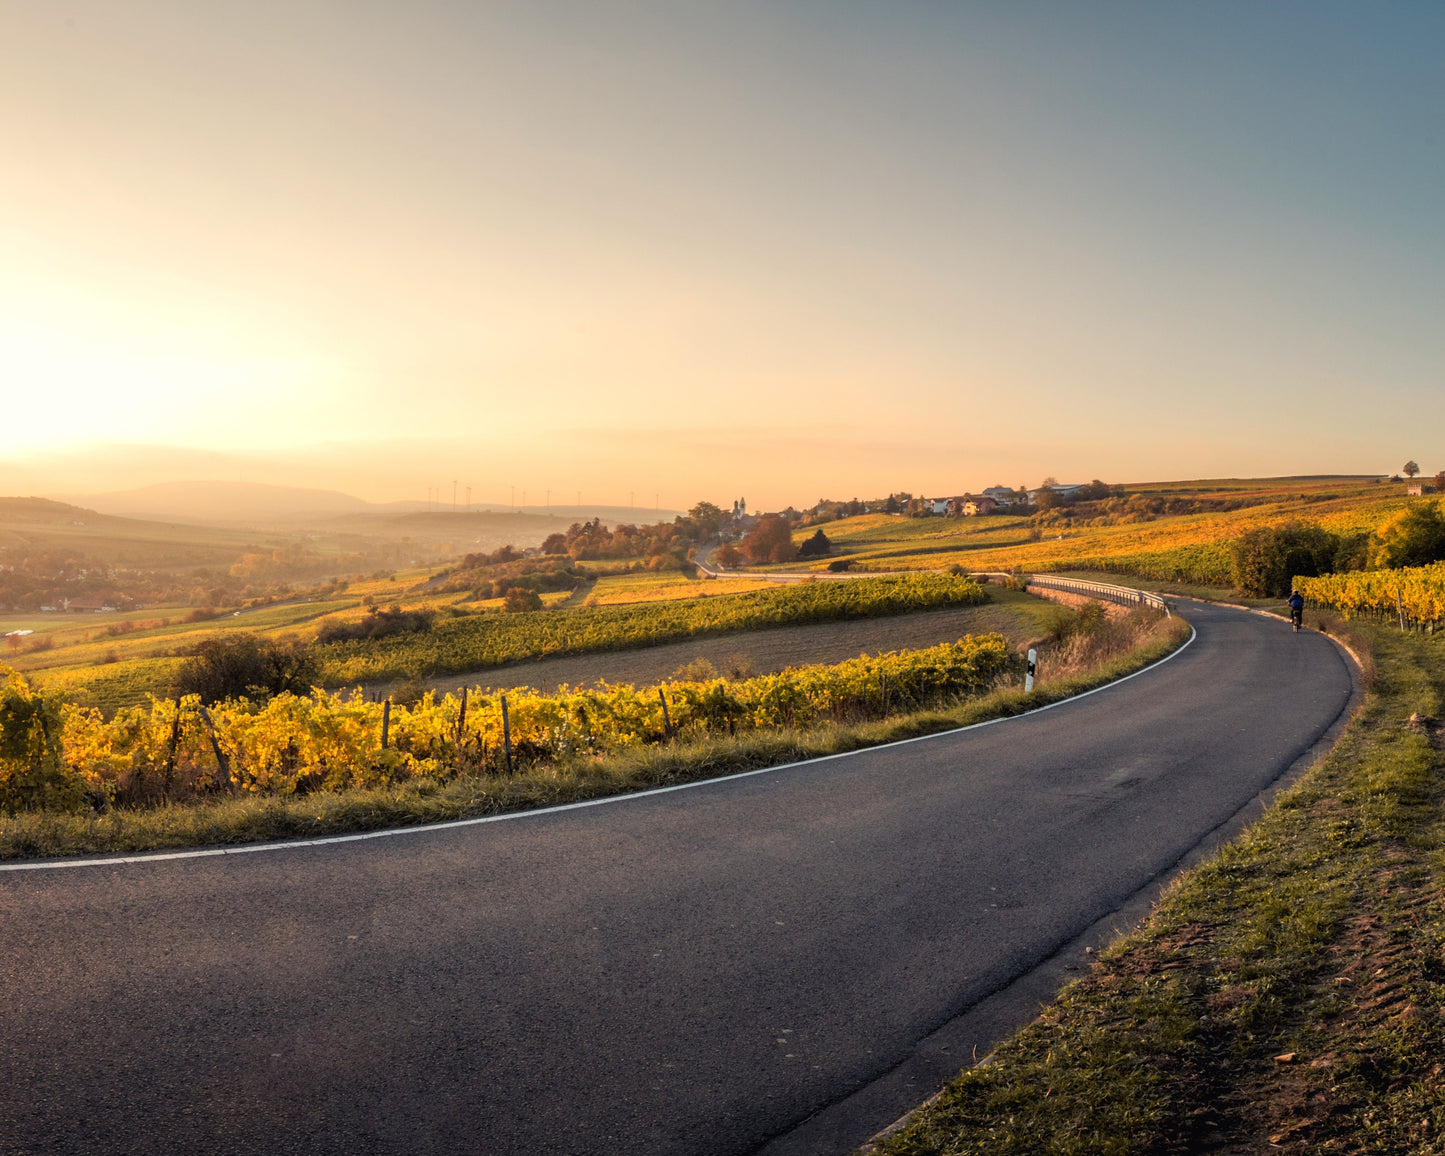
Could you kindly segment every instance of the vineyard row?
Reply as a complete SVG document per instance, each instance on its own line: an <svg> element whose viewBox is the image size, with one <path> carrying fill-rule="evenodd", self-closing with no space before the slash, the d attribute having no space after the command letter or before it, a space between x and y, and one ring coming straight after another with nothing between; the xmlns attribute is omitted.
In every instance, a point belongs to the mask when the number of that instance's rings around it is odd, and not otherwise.
<svg viewBox="0 0 1445 1156"><path fill-rule="evenodd" d="M854 618L878 617L953 606L975 605L988 601L983 587L965 577L925 573L910 576L807 583L710 598L609 607L575 608L519 614L488 614L443 621L428 631L330 644L320 648L325 685L333 686L474 671L523 660L623 649L722 633Z"/></svg>
<svg viewBox="0 0 1445 1156"><path fill-rule="evenodd" d="M1295 577L1294 585L1312 606L1337 610L1346 618L1368 615L1403 619L1405 623L1434 630L1445 615L1445 561L1424 566L1368 571L1354 571L1330 574L1318 577Z"/></svg>
<svg viewBox="0 0 1445 1156"><path fill-rule="evenodd" d="M429 694L412 706L368 702L359 694L279 695L265 703L234 699L204 710L195 696L122 709L107 721L95 708L49 704L12 673L0 704L0 809L157 804L226 790L273 796L384 785L425 776L440 781L465 773L490 773L626 749L671 738L878 718L895 709L915 709L983 691L1009 669L1010 651L1004 636L992 633L922 650L861 657L835 665L798 668L744 680L675 681L646 689L624 686L546 694L508 691L505 725L501 695L475 690L459 696ZM510 756L503 752L503 725L509 726Z"/></svg>

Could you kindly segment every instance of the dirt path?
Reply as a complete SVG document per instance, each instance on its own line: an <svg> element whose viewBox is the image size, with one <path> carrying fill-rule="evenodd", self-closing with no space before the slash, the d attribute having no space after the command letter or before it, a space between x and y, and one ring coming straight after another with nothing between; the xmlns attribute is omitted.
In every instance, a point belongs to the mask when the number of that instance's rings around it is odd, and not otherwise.
<svg viewBox="0 0 1445 1156"><path fill-rule="evenodd" d="M947 609L893 617L814 624L701 638L633 650L539 660L429 680L428 685L443 693L481 684L498 690L525 686L548 692L560 685L585 686L600 682L648 684L663 680L696 658L705 658L721 671L745 663L755 673L768 673L791 666L838 662L867 653L924 647L954 641L968 633L1002 632L1015 644L1040 636L1049 608L1039 599L1011 591L990 591L994 601L984 606ZM386 694L400 684L367 685L367 693Z"/></svg>

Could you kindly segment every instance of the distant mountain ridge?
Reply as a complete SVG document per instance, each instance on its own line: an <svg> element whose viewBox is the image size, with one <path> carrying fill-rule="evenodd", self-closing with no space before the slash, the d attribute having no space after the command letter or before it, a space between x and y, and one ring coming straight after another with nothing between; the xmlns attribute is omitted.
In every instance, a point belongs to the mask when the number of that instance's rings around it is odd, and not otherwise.
<svg viewBox="0 0 1445 1156"><path fill-rule="evenodd" d="M605 521L642 523L673 519L678 511L608 506L505 507L492 503L453 506L448 502L403 501L374 503L340 491L255 483L212 480L158 484L130 490L100 493L50 493L44 497L114 516L180 523L214 525L302 523L333 520L351 515L368 515L512 513L580 520L602 517Z"/></svg>
<svg viewBox="0 0 1445 1156"><path fill-rule="evenodd" d="M117 516L177 522L221 523L304 520L373 511L374 507L363 500L338 491L241 482L199 481L158 484L131 490L104 493L47 495L56 499Z"/></svg>

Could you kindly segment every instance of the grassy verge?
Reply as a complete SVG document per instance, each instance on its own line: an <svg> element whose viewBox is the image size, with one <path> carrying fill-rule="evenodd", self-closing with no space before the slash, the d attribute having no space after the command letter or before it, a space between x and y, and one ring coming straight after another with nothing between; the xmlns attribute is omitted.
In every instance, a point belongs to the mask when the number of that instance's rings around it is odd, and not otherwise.
<svg viewBox="0 0 1445 1156"><path fill-rule="evenodd" d="M1438 718L1445 703L1445 640L1356 625L1349 629L1352 650L1373 647L1374 690L1339 744L1244 835L1174 885L1143 929L1108 948L1087 976L1067 986L1040 1019L999 1047L989 1062L967 1071L874 1150L882 1156L982 1153L1445 1152L1445 757Z"/></svg>
<svg viewBox="0 0 1445 1156"><path fill-rule="evenodd" d="M1017 714L1075 695L1136 671L1176 649L1190 633L1178 618L1160 622L1138 645L1123 654L1105 647L1093 668L1042 682L1031 694L1008 688L943 707L893 715L880 721L773 730L645 746L602 757L578 757L509 776L462 776L444 783L424 778L389 788L261 798L238 798L153 809L118 809L95 817L38 811L0 818L0 859L144 850L334 834L497 814L706 779L741 771L844 752Z"/></svg>

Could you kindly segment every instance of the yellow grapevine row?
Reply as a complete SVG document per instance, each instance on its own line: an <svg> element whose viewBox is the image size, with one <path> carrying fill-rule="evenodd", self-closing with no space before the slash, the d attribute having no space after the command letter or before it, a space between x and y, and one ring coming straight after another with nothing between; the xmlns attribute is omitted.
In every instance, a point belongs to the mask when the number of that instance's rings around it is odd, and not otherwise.
<svg viewBox="0 0 1445 1156"><path fill-rule="evenodd" d="M1296 577L1293 583L1310 604L1335 609L1347 618L1365 614L1388 615L1402 614L1408 623L1434 625L1445 617L1445 561L1424 566L1385 570L1345 572L1316 577Z"/></svg>
<svg viewBox="0 0 1445 1156"><path fill-rule="evenodd" d="M271 795L374 786L421 776L447 778L466 771L495 772L505 768L501 695L477 689L462 698L429 694L414 706L392 706L317 689L309 696L282 694L263 704L234 699L203 711L195 696L119 710L109 721L94 709L65 704L54 710L60 761L73 804L117 802L138 804L188 798L220 788ZM675 681L649 688L622 686L544 694L524 690L506 693L513 765L530 765L659 742L673 735L701 735L869 718L981 691L1008 669L1010 649L1003 635L989 634L917 651L863 657L831 666L803 667L744 680ZM0 806L25 806L24 790L5 792L7 780L23 774L22 759L8 760L0 752ZM12 693L40 700L12 674ZM44 727L32 727L26 742L44 742ZM32 766L38 756L26 746Z"/></svg>

